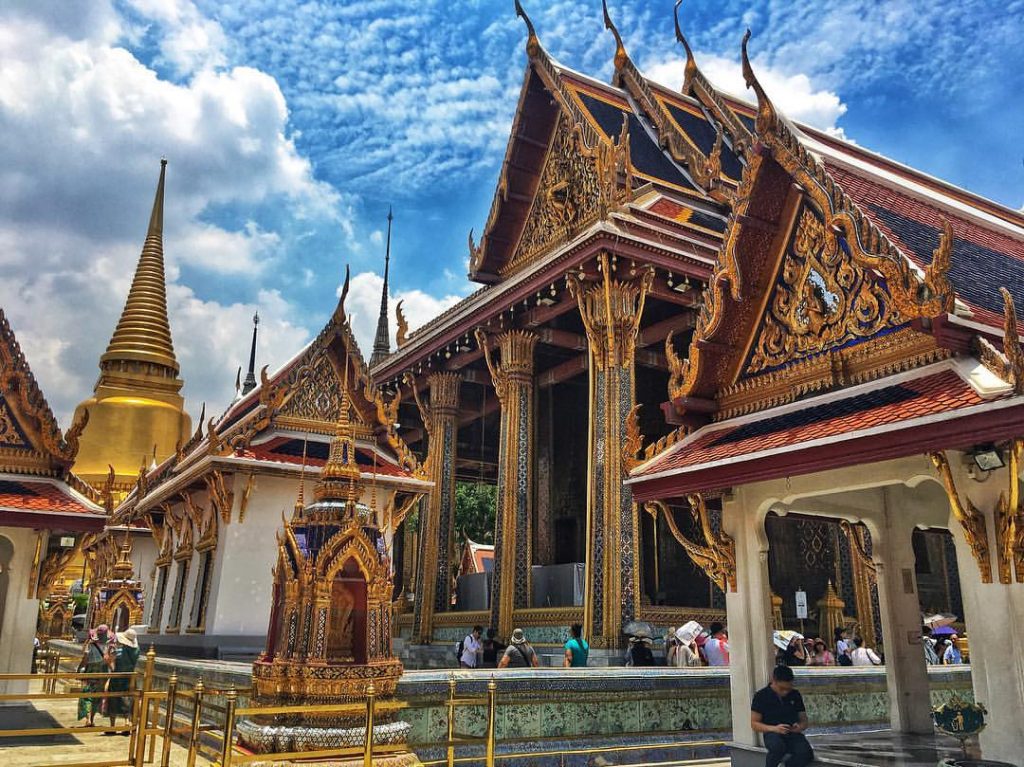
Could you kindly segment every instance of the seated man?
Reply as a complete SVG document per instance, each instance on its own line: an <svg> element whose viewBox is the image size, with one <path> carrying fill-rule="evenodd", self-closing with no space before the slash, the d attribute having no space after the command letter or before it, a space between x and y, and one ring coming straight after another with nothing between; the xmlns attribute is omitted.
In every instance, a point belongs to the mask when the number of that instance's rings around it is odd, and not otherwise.
<svg viewBox="0 0 1024 767"><path fill-rule="evenodd" d="M813 759L813 751L803 733L808 728L808 720L801 694L793 686L794 673L788 666L778 666L773 671L770 684L756 693L751 704L751 725L753 730L763 734L764 744L767 750L766 767L777 767L785 756L789 753L788 767L806 767Z"/></svg>

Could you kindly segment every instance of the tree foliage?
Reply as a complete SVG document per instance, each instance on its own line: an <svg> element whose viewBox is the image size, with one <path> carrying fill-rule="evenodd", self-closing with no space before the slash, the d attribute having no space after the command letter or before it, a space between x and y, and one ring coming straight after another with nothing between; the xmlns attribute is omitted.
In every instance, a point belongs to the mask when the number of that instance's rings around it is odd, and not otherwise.
<svg viewBox="0 0 1024 767"><path fill-rule="evenodd" d="M463 535L478 543L492 544L494 540L496 505L496 486L487 484L467 482L458 482L456 486L455 499L455 526L458 539L457 546L461 546Z"/></svg>

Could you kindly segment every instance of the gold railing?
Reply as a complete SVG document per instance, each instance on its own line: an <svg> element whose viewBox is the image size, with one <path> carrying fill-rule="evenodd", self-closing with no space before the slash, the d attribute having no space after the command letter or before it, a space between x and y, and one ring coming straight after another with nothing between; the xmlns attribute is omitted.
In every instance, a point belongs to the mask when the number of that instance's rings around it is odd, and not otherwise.
<svg viewBox="0 0 1024 767"><path fill-rule="evenodd" d="M126 733L130 735L126 759L77 763L66 767L142 767L156 762L156 740L161 739L159 766L168 767L172 743L177 740L186 751L185 767L194 767L200 754L220 767L265 762L317 759L362 758L363 767L372 767L375 758L407 750L409 745L374 744L373 730L377 715L413 708L429 708L435 704L378 699L374 685L367 686L365 703L329 704L325 705L239 706L239 696L249 694L252 689L218 689L207 686L200 677L191 689L184 689L175 673L171 673L165 690L153 690L156 653L150 648L142 671L99 674L58 672L61 655L52 653L39 663L44 672L32 674L0 674L0 681L41 680L43 692L1 694L0 701L33 701L123 697L132 699L131 720L122 726L55 727L0 731L0 747L6 737L77 735L93 733ZM485 695L459 695L457 678L452 673L447 684L445 740L435 745L444 746L445 758L422 762L425 767L453 767L457 764L480 761L480 756L455 756L457 746L484 745L486 767L502 761L551 756L725 746L722 740L696 740L613 746L606 745L542 751L522 751L509 751L496 755L497 683L493 676L487 682ZM319 750L253 754L235 743L238 717L284 715L288 714L345 715L364 720L362 745ZM128 676L136 682L125 692L76 691L59 693L55 689L59 680L68 685L86 680L123 678ZM486 732L482 736L456 732L456 713L457 708L486 706ZM213 722L209 715L220 716L221 708L210 701L212 696L223 696L223 721Z"/></svg>

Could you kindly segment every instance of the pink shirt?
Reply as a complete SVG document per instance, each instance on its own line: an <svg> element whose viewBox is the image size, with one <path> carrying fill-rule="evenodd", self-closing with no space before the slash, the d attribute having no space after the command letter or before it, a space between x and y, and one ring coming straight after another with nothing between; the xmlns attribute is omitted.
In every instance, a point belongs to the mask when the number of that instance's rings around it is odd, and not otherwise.
<svg viewBox="0 0 1024 767"><path fill-rule="evenodd" d="M727 640L717 637L712 637L707 640L704 645L704 652L710 666L729 666L729 650Z"/></svg>

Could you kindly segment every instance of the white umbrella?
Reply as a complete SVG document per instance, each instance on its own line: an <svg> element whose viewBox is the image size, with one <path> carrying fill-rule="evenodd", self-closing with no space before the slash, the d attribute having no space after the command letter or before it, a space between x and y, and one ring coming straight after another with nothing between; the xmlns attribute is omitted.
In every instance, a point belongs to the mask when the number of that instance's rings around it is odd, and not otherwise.
<svg viewBox="0 0 1024 767"><path fill-rule="evenodd" d="M948 613L938 613L923 618L923 624L929 628L934 629L950 625L958 620L958 616Z"/></svg>

